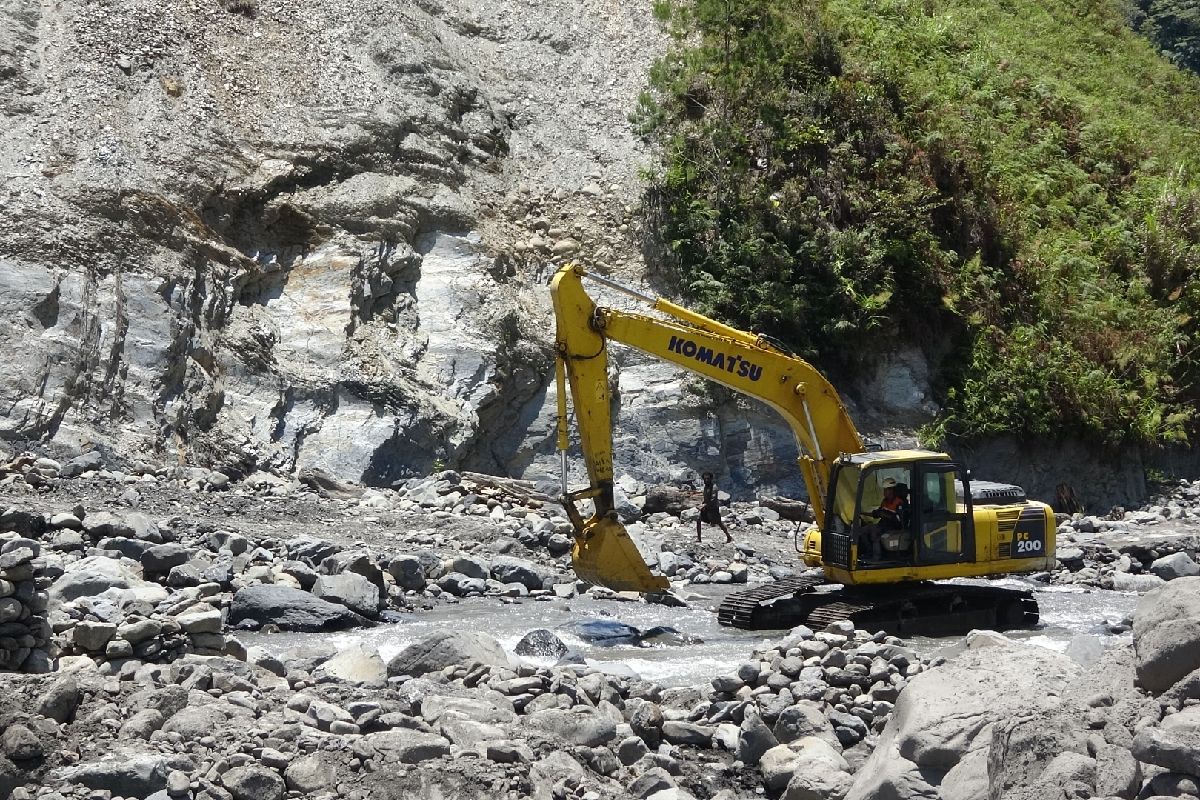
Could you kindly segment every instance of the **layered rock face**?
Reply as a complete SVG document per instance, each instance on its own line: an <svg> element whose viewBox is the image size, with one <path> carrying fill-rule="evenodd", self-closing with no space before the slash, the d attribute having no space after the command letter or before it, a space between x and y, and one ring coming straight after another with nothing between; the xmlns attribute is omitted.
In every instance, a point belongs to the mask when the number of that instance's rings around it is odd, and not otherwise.
<svg viewBox="0 0 1200 800"><path fill-rule="evenodd" d="M134 458L179 460L235 471L315 465L349 478L382 484L440 461L517 472L530 461L524 430L544 404L553 333L543 284L550 268L576 252L605 267L637 274L638 247L626 207L638 194L639 147L625 118L661 40L647 7L565 2L539 4L247 1L198 4L181 0L167 3L9 3L0 12L0 168L6 177L0 203L0 438L16 444L50 440L69 448L97 444Z"/></svg>

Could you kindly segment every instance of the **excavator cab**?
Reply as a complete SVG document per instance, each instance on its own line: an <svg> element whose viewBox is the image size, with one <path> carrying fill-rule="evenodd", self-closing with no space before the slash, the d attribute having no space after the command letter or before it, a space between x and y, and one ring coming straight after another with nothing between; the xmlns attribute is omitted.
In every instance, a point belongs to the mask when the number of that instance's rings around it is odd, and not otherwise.
<svg viewBox="0 0 1200 800"><path fill-rule="evenodd" d="M937 567L976 560L975 535L969 480L965 470L942 454L923 451L881 451L841 456L831 469L825 526L821 533L821 562L841 582L848 584L891 582L936 577Z"/></svg>

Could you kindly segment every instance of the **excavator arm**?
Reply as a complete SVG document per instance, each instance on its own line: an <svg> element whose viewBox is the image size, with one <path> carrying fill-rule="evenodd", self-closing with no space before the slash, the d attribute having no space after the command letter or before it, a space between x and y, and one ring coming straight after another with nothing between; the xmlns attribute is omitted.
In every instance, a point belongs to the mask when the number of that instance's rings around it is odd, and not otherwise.
<svg viewBox="0 0 1200 800"><path fill-rule="evenodd" d="M862 452L863 443L834 387L807 362L771 344L766 338L727 326L662 299L642 295L571 264L561 268L552 280L551 289L557 324L557 368L559 404L559 447L564 463L563 501L577 534L572 554L575 569L582 579L619 590L656 591L667 587L667 579L652 575L616 515L613 493L612 424L608 377L608 341L616 341L716 381L773 407L787 420L801 448L800 466L818 524L824 524L824 503L832 462L842 453ZM566 484L567 417L565 383L569 385L591 486L572 494ZM672 319L663 319L597 306L581 284L584 277L641 300ZM596 512L585 521L575 504L586 497L594 502Z"/></svg>

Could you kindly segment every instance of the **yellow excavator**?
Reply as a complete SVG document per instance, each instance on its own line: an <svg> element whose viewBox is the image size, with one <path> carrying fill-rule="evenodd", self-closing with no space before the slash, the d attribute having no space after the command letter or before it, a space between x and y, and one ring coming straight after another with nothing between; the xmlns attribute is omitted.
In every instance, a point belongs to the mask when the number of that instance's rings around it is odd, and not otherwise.
<svg viewBox="0 0 1200 800"><path fill-rule="evenodd" d="M1048 505L1026 499L1019 486L971 481L968 471L944 453L922 450L868 450L833 386L814 367L769 338L733 328L661 298L650 297L571 263L558 270L550 285L556 319L558 434L562 473L562 501L576 533L571 560L580 579L617 590L656 593L669 589L669 579L652 573L619 518L614 505L613 432L607 350L609 342L622 343L720 383L771 406L787 420L800 446L799 464L817 526L796 543L805 566L821 569L729 594L719 607L720 623L748 629L774 629L850 620L860 627L908 634L951 635L973 628L1012 629L1036 625L1039 612L1031 591L949 580L1053 570L1056 522ZM590 486L572 492L567 481L568 383ZM663 318L597 305L584 288L585 279L649 305ZM586 519L578 503L590 499L595 509Z"/></svg>

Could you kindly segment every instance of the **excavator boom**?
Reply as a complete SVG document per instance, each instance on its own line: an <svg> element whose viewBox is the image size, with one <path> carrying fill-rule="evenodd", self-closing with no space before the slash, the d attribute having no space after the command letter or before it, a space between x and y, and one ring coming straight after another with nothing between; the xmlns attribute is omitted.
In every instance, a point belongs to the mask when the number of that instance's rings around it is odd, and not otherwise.
<svg viewBox="0 0 1200 800"><path fill-rule="evenodd" d="M588 489L571 494L564 482L564 503L577 531L573 559L577 573L585 580L618 589L653 591L666 588L666 579L652 575L616 515L613 496L612 427L607 348L609 340L625 344L709 378L771 405L786 419L801 446L800 465L818 524L822 523L831 464L842 454L863 451L863 442L833 386L809 363L780 349L762 337L723 324L659 298L645 296L588 272L578 265L566 265L553 277L551 288L557 324L557 353L559 381L559 447L564 453L567 445L564 383L569 384L590 485ZM581 284L586 277L637 298L672 318L668 320L597 306ZM584 521L575 503L584 498L594 501L595 513Z"/></svg>

